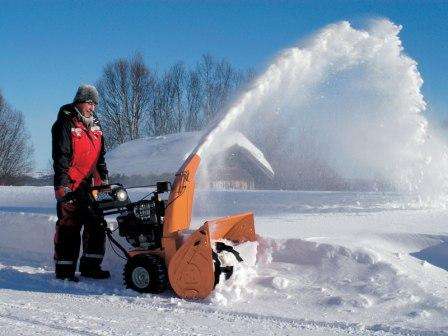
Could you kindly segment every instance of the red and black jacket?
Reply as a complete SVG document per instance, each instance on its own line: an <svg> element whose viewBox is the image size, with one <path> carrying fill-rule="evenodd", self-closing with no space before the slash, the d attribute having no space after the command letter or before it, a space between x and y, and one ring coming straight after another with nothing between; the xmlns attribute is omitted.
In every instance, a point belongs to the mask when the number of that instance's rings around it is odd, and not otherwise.
<svg viewBox="0 0 448 336"><path fill-rule="evenodd" d="M73 104L67 104L60 108L57 119L52 128L52 152L54 172L54 187L68 187L73 191L77 189L83 180L92 185L99 185L102 181L107 179L108 172L104 157L105 153L104 141L100 125L98 119L94 115L94 124L89 130L78 117L78 113Z"/></svg>

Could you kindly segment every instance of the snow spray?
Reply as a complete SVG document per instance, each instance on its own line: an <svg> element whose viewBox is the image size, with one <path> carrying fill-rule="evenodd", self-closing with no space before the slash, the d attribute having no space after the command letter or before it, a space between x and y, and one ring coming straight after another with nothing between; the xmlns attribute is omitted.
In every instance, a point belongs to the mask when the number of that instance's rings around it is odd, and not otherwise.
<svg viewBox="0 0 448 336"><path fill-rule="evenodd" d="M325 181L330 184L335 180L354 181L362 179L380 180L390 184L394 189L423 195L446 194L448 165L446 145L434 134L430 134L428 123L423 114L427 106L420 90L423 82L415 61L405 54L399 36L401 27L387 20L373 20L364 30L356 29L345 21L327 26L306 41L297 46L282 51L262 75L255 79L250 88L237 99L220 122L210 131L197 148L197 152L206 160L209 153L217 152L212 148L219 146L219 139L224 138L229 131L240 131L259 147L277 172L292 184L296 182Z"/></svg>

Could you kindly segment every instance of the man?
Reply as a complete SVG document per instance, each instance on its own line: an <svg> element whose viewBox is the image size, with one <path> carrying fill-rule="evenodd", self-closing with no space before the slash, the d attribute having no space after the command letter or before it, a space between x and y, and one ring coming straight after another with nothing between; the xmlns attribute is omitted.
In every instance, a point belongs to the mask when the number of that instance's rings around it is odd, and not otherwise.
<svg viewBox="0 0 448 336"><path fill-rule="evenodd" d="M85 200L88 188L93 185L107 184L107 169L104 156L105 152L104 142L101 129L97 118L93 113L100 97L95 87L90 85L81 85L77 91L73 103L62 106L59 111L57 119L52 128L52 155L54 163L54 187L57 204L57 219L54 241L54 249L55 271L56 278L77 282L79 280L75 275L81 242L80 233L82 226L84 226L82 237L83 252L80 262L79 269L81 276L98 279L110 278L110 273L101 269L101 264L105 250L105 233L99 224L99 219L91 213Z"/></svg>

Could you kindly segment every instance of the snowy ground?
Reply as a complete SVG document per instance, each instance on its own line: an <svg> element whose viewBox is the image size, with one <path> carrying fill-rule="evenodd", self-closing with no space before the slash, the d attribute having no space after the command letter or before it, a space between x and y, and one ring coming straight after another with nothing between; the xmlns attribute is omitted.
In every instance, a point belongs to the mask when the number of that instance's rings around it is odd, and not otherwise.
<svg viewBox="0 0 448 336"><path fill-rule="evenodd" d="M51 187L0 187L0 335L235 335L438 335L448 335L448 209L426 208L395 194L258 191L254 192L198 192L194 223L198 226L202 219L254 209L259 240L256 260L250 260L255 247L249 244L240 247L248 262L255 262L254 266L242 265L233 278L224 285L219 285L211 297L201 303L178 299L170 292L160 295L142 295L123 288L121 280L122 261L109 251L104 265L112 270L112 279L104 281L84 280L77 284L55 281L52 271L52 237L56 218Z"/></svg>

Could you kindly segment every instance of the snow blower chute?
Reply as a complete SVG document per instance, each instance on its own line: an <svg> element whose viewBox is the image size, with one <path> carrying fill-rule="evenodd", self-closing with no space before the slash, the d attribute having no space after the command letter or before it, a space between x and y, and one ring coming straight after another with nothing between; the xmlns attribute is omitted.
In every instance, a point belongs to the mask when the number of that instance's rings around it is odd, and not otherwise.
<svg viewBox="0 0 448 336"><path fill-rule="evenodd" d="M126 286L140 292L158 293L164 291L169 285L179 297L190 299L204 299L213 291L223 271L228 279L232 271L232 267L222 267L216 254L224 250L232 252L237 259L241 260L237 252L231 247L221 242L213 244L213 240L227 240L237 244L256 240L253 214L249 212L206 221L203 225L188 236L184 233L189 229L192 213L196 174L201 158L195 151L186 160L177 173L167 202L160 199L159 195L167 191L169 182L160 182L150 198L131 203L124 188L120 185L93 187L92 194L98 193L94 198L94 209L102 215L120 214L117 218L119 233L135 248L128 251L115 239L104 220L103 224L110 241L123 252L127 260L124 270L124 281Z"/></svg>

